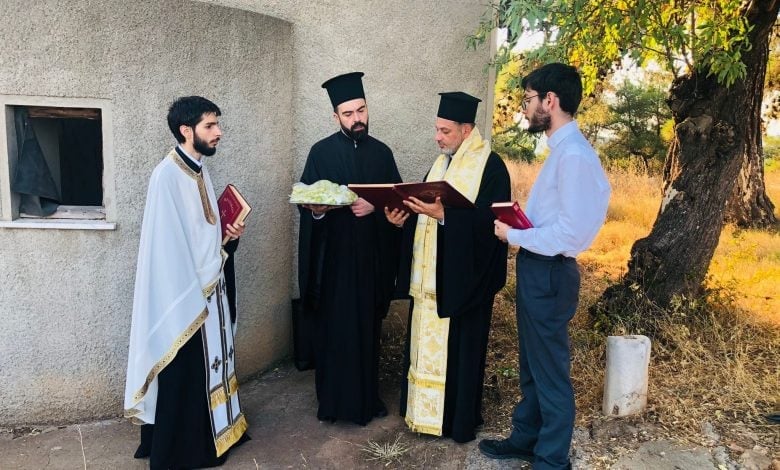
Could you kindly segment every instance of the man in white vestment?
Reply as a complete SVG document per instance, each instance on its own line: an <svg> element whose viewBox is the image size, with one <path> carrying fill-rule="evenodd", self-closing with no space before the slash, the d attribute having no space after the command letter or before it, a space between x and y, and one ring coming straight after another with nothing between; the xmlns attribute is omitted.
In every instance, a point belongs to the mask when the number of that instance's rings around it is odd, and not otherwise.
<svg viewBox="0 0 780 470"><path fill-rule="evenodd" d="M224 266L244 229L242 223L227 226L231 241L223 248L217 199L202 156L213 156L222 135L218 118L222 113L215 104L200 96L178 98L169 108L168 124L178 144L155 168L150 179L141 233L135 288L124 407L126 417L141 425L141 443L134 457L150 459L150 469L211 467L223 464L232 446L246 439L247 423L239 405L233 339L236 312L231 312L227 295L234 286L226 286Z"/></svg>

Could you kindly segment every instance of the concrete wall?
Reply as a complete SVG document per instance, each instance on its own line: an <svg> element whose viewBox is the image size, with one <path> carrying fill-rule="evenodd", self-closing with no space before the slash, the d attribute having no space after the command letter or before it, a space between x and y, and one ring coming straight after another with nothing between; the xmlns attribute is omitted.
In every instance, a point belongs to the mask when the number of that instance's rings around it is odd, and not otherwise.
<svg viewBox="0 0 780 470"><path fill-rule="evenodd" d="M260 370L290 352L289 298L297 293L295 267L296 215L286 200L291 183L299 177L310 145L337 129L322 82L336 74L362 70L370 111L371 133L392 147L404 180L421 179L438 151L432 137L439 92L462 90L486 99L489 78L483 71L489 51L466 52L464 43L486 6L472 0L407 1L287 0L118 1L110 0L2 0L7 20L0 25L0 94L89 97L113 100L118 230L106 232L0 229L0 424L76 421L121 413L137 242L148 175L172 141L163 122L166 105L177 95L193 93L208 96L223 108L226 136L216 155L208 161L216 187L234 181L256 208L240 246L237 260L240 313L238 343L239 368L243 375ZM477 124L486 122L484 105L480 107Z"/></svg>
<svg viewBox="0 0 780 470"><path fill-rule="evenodd" d="M113 113L111 125L114 144L114 180L117 230L108 231L17 229L0 227L0 424L64 422L121 414L138 241L148 179L154 167L175 143L165 121L168 104L177 96L192 94L206 95L222 108L225 135L216 155L206 160L217 191L233 181L256 208L237 253L241 315L238 339L239 370L245 377L289 353L289 292L291 288L289 209L284 203L293 173L292 138L291 32L289 23L253 12L182 0L102 1L77 0L61 1L2 0L6 19L0 26L0 94L57 97L85 97L111 100Z"/></svg>

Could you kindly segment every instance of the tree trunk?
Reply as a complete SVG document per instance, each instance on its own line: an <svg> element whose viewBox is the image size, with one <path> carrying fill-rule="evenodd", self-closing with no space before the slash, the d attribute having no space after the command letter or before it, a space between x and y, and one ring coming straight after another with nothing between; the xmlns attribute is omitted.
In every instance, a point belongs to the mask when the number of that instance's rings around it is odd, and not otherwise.
<svg viewBox="0 0 780 470"><path fill-rule="evenodd" d="M665 165L663 198L658 215L650 234L633 245L626 275L621 282L607 289L595 307L596 313L614 318L626 318L649 308L653 311L669 308L676 300L698 297L722 229L726 203L732 195L746 154L755 140L755 120L761 117L752 111L760 106L768 53L769 34L777 16L780 0L763 1L757 0L746 5L744 15L754 27L750 34L753 48L742 57L747 69L745 78L729 88L717 83L716 77L707 75L706 71L695 72L678 78L673 82L668 100L675 122L675 136L668 152Z"/></svg>
<svg viewBox="0 0 780 470"><path fill-rule="evenodd" d="M778 222L774 212L774 205L766 193L764 177L764 161L762 145L760 120L757 125L751 132L747 147L747 151L743 158L743 164L738 177L737 183L726 207L726 222L731 222L742 228L765 228L773 226ZM760 108L756 112L760 114Z"/></svg>
<svg viewBox="0 0 780 470"><path fill-rule="evenodd" d="M761 64L759 88L756 92L762 98L753 102L750 111L751 117L747 137L746 148L741 169L733 192L726 205L726 222L730 222L744 228L766 228L777 224L777 219L774 214L774 206L766 193L764 177L764 160L762 138L761 105L762 104L764 79L766 74L766 61ZM769 39L763 44L754 44L754 48L765 47L767 59L769 51Z"/></svg>

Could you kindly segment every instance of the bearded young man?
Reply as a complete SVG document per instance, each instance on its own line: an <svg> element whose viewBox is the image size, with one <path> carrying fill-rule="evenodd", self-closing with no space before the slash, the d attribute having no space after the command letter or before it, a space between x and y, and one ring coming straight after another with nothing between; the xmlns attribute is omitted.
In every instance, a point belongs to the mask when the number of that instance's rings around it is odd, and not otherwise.
<svg viewBox="0 0 780 470"><path fill-rule="evenodd" d="M575 417L574 393L570 378L570 359L568 325L576 310L581 279L575 257L589 247L605 220L611 189L595 151L579 130L574 118L582 96L581 79L575 67L553 62L535 70L523 79L521 84L525 90L522 106L529 123L528 132L545 132L550 152L531 190L525 211L535 227L517 231L496 219L495 230L498 239L520 247L517 257L516 308L520 365L519 372L522 397L512 416L513 431L506 440L482 440L479 445L482 454L495 459L516 458L532 462L534 470L571 468L569 453Z"/></svg>
<svg viewBox="0 0 780 470"><path fill-rule="evenodd" d="M386 220L381 211L360 197L352 206L342 207L311 205L301 206L299 249L299 280L303 319L295 323L297 328L313 328L314 356L316 391L319 404L317 415L321 421L345 420L364 425L374 417L386 416L387 411L378 394L378 370L381 323L387 312L392 293L397 265L400 231ZM340 130L311 147L301 179L303 183L310 184L323 179L339 184L362 183L396 183L401 181L391 150L383 143L369 135L368 111L361 78L363 73L355 72L332 78L324 83L333 107L333 117ZM311 366L296 352L296 366L304 368Z"/></svg>
<svg viewBox="0 0 780 470"><path fill-rule="evenodd" d="M493 236L493 219L491 203L510 200L510 179L505 164L481 136L474 123L479 99L462 92L442 93L436 121L436 141L442 152L434 162L425 181L446 180L477 206L470 209L444 207L439 199L429 204L414 198L404 202L410 211L385 211L389 221L404 227L401 261L398 277L398 292L412 297L402 385L401 412L411 430L428 434L448 436L458 443L475 439L476 428L483 423L481 408L486 351L494 297L505 284L507 247Z"/></svg>
<svg viewBox="0 0 780 470"><path fill-rule="evenodd" d="M141 232L132 317L125 398L125 416L141 425L141 442L135 458L150 457L150 469L213 467L224 463L230 448L245 439L247 424L239 404L235 371L233 337L235 322L232 258L226 251L234 252L244 224L227 225L231 240L223 251L217 199L202 157L213 155L222 136L218 118L222 114L215 104L201 96L178 98L168 109L168 126L179 144L155 167L150 180Z"/></svg>

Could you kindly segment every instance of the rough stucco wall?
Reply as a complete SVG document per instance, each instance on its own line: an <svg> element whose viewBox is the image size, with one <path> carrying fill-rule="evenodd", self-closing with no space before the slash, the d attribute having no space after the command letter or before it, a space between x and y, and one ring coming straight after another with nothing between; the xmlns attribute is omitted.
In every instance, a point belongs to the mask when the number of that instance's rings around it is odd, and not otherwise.
<svg viewBox="0 0 780 470"><path fill-rule="evenodd" d="M293 172L292 147L292 69L289 23L251 12L187 1L53 0L44 1L2 0L5 19L0 26L0 94L99 98L112 100L117 212L116 231L0 229L0 424L57 423L121 414L137 250L147 184L152 169L175 143L164 120L168 105L177 95L196 94L207 96L222 108L225 134L216 156L206 160L217 192L233 181L255 207L237 254L240 313L238 343L239 371L246 375L289 353L289 294L291 287L289 208L285 203Z"/></svg>
<svg viewBox="0 0 780 470"><path fill-rule="evenodd" d="M404 181L420 180L428 170L439 150L434 141L434 123L439 101L438 92L464 91L482 99L476 121L484 137L490 135L484 124L489 79L484 67L490 57L487 47L467 52L465 38L475 30L488 2L469 0L423 0L419 1L353 0L198 0L261 12L292 22L294 67L294 147L295 166L292 178L298 180L311 145L338 129L332 118L332 108L321 83L335 75L353 71L365 71L364 84L369 109L371 134L391 146ZM297 293L297 272L294 271L294 289ZM297 264L297 252L294 246L293 259Z"/></svg>

